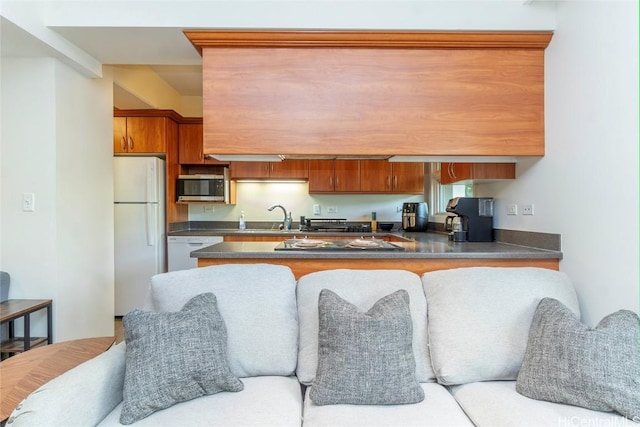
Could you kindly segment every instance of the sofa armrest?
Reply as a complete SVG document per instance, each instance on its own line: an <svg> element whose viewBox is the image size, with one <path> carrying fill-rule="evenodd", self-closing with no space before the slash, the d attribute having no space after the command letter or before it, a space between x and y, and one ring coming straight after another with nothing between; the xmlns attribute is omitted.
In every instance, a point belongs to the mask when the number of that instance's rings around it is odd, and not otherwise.
<svg viewBox="0 0 640 427"><path fill-rule="evenodd" d="M125 366L125 344L121 343L98 356L72 369L43 385L21 402L8 419L6 426L16 427L41 425L54 426L80 426L97 425L122 401Z"/></svg>

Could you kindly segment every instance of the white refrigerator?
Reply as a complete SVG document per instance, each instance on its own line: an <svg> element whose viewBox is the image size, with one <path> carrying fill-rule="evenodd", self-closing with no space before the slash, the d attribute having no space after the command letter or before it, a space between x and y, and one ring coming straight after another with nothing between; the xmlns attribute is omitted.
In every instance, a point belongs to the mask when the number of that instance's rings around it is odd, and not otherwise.
<svg viewBox="0 0 640 427"><path fill-rule="evenodd" d="M162 159L154 157L114 157L114 201L115 255L115 316L123 316L135 308L142 307L152 276L166 271L165 250L166 241L165 228L165 164Z"/></svg>

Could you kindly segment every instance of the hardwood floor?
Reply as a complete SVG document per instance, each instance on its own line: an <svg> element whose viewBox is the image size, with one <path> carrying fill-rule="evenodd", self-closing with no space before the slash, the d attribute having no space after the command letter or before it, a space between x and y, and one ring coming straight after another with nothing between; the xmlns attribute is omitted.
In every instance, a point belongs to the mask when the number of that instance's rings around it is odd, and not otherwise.
<svg viewBox="0 0 640 427"><path fill-rule="evenodd" d="M114 331L116 342L117 343L124 341L124 336L122 322L122 317L116 317L114 320Z"/></svg>

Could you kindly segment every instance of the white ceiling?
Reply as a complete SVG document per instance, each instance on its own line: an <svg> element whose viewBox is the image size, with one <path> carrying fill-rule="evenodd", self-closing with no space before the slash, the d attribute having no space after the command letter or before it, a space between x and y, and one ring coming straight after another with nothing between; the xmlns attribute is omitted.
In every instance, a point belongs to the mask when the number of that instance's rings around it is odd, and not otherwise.
<svg viewBox="0 0 640 427"><path fill-rule="evenodd" d="M103 65L148 65L182 96L202 96L201 57L182 32L185 28L320 28L408 29L543 30L553 29L555 25L555 2L522 0L266 0L260 1L244 0L74 0L0 0L0 57L57 57L90 77L100 77Z"/></svg>

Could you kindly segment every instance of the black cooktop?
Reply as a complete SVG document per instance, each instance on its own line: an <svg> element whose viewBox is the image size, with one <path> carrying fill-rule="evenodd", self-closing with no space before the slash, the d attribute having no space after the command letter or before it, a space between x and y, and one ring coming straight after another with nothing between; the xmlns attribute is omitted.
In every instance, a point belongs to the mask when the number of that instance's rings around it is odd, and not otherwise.
<svg viewBox="0 0 640 427"><path fill-rule="evenodd" d="M403 247L378 239L363 239L345 240L297 239L292 239L286 240L278 244L273 250L279 251L364 251L404 251Z"/></svg>

